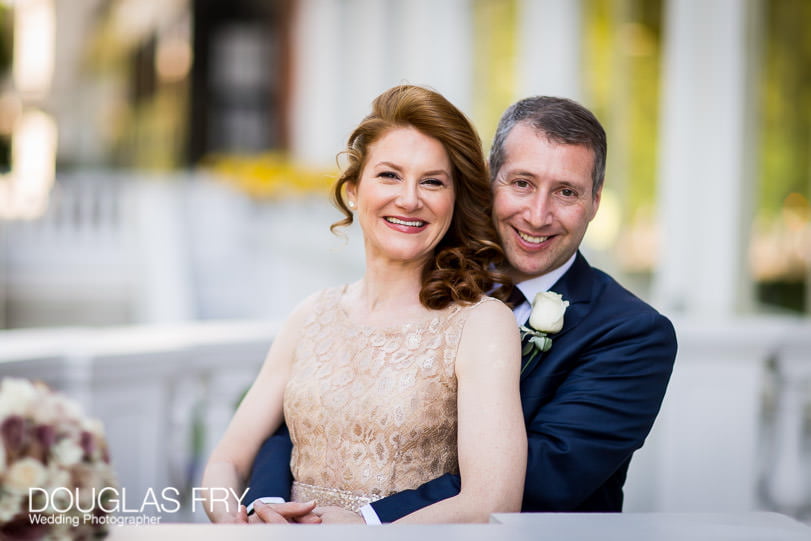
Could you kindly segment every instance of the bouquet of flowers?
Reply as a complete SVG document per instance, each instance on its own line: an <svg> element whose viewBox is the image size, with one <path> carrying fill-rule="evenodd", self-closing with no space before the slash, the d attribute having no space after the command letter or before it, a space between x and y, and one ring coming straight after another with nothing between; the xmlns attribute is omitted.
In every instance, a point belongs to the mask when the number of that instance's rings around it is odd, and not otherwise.
<svg viewBox="0 0 811 541"><path fill-rule="evenodd" d="M0 538L25 539L85 539L106 535L105 522L97 519L107 514L104 496L104 487L115 487L115 482L101 423L85 417L77 404L40 383L32 383L23 379L5 378L0 383Z"/></svg>

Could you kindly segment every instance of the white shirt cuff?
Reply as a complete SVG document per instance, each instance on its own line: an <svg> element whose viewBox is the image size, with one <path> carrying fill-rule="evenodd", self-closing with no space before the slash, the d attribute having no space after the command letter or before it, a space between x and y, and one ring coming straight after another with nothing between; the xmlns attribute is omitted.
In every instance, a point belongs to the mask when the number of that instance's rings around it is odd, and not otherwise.
<svg viewBox="0 0 811 541"><path fill-rule="evenodd" d="M369 503L359 509L361 515L365 521L367 525L381 525L382 523L380 519L374 509Z"/></svg>
<svg viewBox="0 0 811 541"><path fill-rule="evenodd" d="M286 503L286 499L279 497L261 497L256 499L248 505L246 509L248 516L254 512L254 505L257 501L261 501L261 502L266 504L281 503Z"/></svg>

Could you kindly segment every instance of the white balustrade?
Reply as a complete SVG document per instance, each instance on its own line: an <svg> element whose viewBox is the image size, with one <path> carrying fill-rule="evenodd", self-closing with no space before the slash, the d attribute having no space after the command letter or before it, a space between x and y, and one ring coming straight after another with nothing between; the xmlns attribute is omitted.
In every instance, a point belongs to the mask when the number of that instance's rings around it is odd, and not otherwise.
<svg viewBox="0 0 811 541"><path fill-rule="evenodd" d="M796 325L785 337L780 346L776 360L777 378L779 391L770 450L772 471L766 482L767 497L778 510L794 515L811 514L811 328L807 325Z"/></svg>
<svg viewBox="0 0 811 541"><path fill-rule="evenodd" d="M40 380L65 393L83 405L86 412L104 423L112 460L121 485L139 504L150 487L158 494L164 487L175 487L187 497L192 486L198 486L204 462L224 431L242 394L254 379L276 331L276 326L268 322L209 322L165 327L150 326L126 328L0 331L0 377L12 376ZM188 513L164 516L165 521L189 519ZM203 431L203 442L194 442L195 428ZM204 423L196 428L197 411ZM148 507L147 514L156 510Z"/></svg>
<svg viewBox="0 0 811 541"><path fill-rule="evenodd" d="M343 216L322 196L291 197L281 201L255 201L226 183L198 173L172 178L143 178L134 174L107 172L84 172L75 176L61 175L48 213L40 221L3 224L4 243L0 244L0 305L8 327L171 323L197 319L282 318L299 302L314 290L360 278L364 263L362 247L355 228L350 229L348 243L329 232L329 225Z"/></svg>
<svg viewBox="0 0 811 541"><path fill-rule="evenodd" d="M633 458L626 487L626 511L703 512L736 512L770 508L801 517L811 508L809 431L808 414L811 403L811 325L808 321L763 318L719 322L675 321L679 338L679 353L664 405L647 443ZM199 482L202 466L226 427L241 396L255 376L277 328L269 322L204 322L167 326L143 326L100 329L85 328L0 331L0 376L16 376L42 380L82 402L90 413L104 422L120 482L131 494L172 486L186 493ZM767 368L776 362L779 383L775 389L776 409L771 426L763 426L762 410ZM205 520L205 516L176 515L163 520ZM202 441L193 441L194 431L202 428Z"/></svg>

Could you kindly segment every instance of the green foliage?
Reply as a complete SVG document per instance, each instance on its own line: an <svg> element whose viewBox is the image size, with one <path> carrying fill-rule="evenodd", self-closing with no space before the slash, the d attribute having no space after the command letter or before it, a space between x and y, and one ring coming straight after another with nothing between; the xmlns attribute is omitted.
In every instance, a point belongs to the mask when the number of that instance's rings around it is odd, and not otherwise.
<svg viewBox="0 0 811 541"><path fill-rule="evenodd" d="M584 78L587 104L601 120L606 129L609 143L609 157L607 166L606 185L616 192L623 203L623 222L630 223L639 212L654 205L656 194L656 177L658 138L662 0L584 0Z"/></svg>
<svg viewBox="0 0 811 541"><path fill-rule="evenodd" d="M516 0L475 0L473 4L473 14L474 38L473 42L474 74L474 109L472 115L485 147L491 142L498 122L505 109L516 99L515 90L517 54L518 8Z"/></svg>
<svg viewBox="0 0 811 541"><path fill-rule="evenodd" d="M792 192L800 193L808 199L811 186L811 33L806 29L811 18L811 3L804 0L783 0L779 2L765 2L764 46L761 71L761 153L759 179L759 211L768 216L776 216L783 206L785 198Z"/></svg>
<svg viewBox="0 0 811 541"><path fill-rule="evenodd" d="M9 7L0 4L0 80L4 76L11 67L12 57L12 23L13 17Z"/></svg>

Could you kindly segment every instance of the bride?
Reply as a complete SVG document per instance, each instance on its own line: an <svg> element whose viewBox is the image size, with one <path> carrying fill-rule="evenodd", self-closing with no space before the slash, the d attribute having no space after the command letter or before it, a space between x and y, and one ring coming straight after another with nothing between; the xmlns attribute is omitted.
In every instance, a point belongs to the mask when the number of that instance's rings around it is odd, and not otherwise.
<svg viewBox="0 0 811 541"><path fill-rule="evenodd" d="M366 270L360 281L313 294L295 309L278 334L257 377L208 462L203 479L203 486L229 488L240 495L260 444L285 421L292 438L293 500L356 511L365 504L393 493L414 488L445 473L458 473L462 480L461 493L403 517L402 522L486 522L491 512L519 512L522 498L527 446L519 393L520 345L514 318L508 306L484 293L507 279L496 270L503 259L490 218L491 195L480 140L466 117L438 93L421 87L400 84L375 98L371 112L351 134L344 154L347 162L332 194L345 218L332 229L358 221L364 237ZM213 522L247 522L245 510L233 497L228 501L210 501L205 506Z"/></svg>

